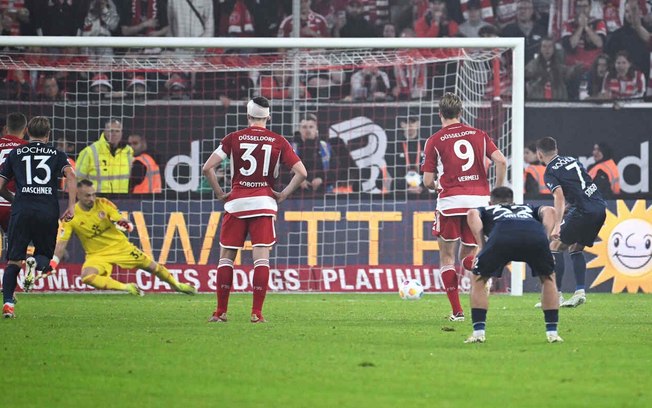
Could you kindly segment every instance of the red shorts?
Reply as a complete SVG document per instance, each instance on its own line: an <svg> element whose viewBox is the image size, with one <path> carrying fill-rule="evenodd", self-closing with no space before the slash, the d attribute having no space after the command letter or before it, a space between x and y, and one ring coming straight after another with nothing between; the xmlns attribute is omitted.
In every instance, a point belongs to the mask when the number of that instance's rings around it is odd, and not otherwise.
<svg viewBox="0 0 652 408"><path fill-rule="evenodd" d="M0 206L0 228L1 226L3 232L6 233L8 228L11 211L11 206Z"/></svg>
<svg viewBox="0 0 652 408"><path fill-rule="evenodd" d="M463 244L473 246L477 245L470 228L469 228L466 215L445 216L438 211L435 211L435 218L432 229L432 235L447 241L454 241L460 239Z"/></svg>
<svg viewBox="0 0 652 408"><path fill-rule="evenodd" d="M275 229L274 225L275 221L275 217L271 216L260 216L248 218L238 218L227 212L223 216L220 234L220 246L232 249L239 249L243 247L248 233L253 246L272 246L276 241Z"/></svg>

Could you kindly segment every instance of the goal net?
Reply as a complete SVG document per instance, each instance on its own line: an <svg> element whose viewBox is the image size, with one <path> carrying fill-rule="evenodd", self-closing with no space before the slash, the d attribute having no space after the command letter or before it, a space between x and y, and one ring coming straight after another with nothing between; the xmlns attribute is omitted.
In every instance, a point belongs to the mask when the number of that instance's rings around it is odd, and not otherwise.
<svg viewBox="0 0 652 408"><path fill-rule="evenodd" d="M394 291L404 278L418 278L431 293L441 291L437 245L430 233L436 194L423 187L418 171L425 139L441 128L437 106L444 92L460 94L464 103L463 122L485 130L509 159L508 178L519 200L522 196L522 111L523 103L521 42L502 39L380 39L372 41L281 39L169 39L157 45L149 39L107 38L95 49L83 39L53 40L46 54L26 47L19 52L6 48L0 58L0 67L6 71L2 92L2 116L17 110L29 116L44 115L52 119L52 140L73 158L105 134L107 122L122 126L122 143L132 143L137 157L146 141L146 151L159 165L162 192L136 192L99 186L99 195L111 198L137 226L130 239L159 262L165 263L180 280L193 283L206 292L214 290L219 247L219 227L223 209L200 172L202 165L225 135L246 126L246 100L261 95L271 100L270 129L287 137L308 168L309 179L282 207L276 224L277 244L272 251L270 289L282 291ZM42 281L41 290L88 290L77 278L83 255L80 244L72 242L60 276ZM246 247L236 261L234 289L250 291L251 253ZM137 282L145 291L168 289L145 272L115 269L117 279ZM519 293L520 277L496 282L496 290ZM217 173L221 184L228 192L231 168L227 162ZM132 167L132 186L143 182L143 175ZM290 173L280 172L279 188L290 180ZM468 277L462 280L461 289L468 289Z"/></svg>

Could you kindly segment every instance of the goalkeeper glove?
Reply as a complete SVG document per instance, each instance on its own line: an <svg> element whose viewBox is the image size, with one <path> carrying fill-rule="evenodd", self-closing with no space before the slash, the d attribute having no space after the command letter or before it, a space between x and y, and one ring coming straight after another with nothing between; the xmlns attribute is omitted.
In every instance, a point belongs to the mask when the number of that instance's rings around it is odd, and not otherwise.
<svg viewBox="0 0 652 408"><path fill-rule="evenodd" d="M56 269L60 261L59 256L58 258L55 254L50 261L49 266L51 271L54 273L55 270L56 272Z"/></svg>
<svg viewBox="0 0 652 408"><path fill-rule="evenodd" d="M131 222L124 220L120 220L115 222L115 225L117 229L123 232L129 232L133 231L134 227L134 226Z"/></svg>

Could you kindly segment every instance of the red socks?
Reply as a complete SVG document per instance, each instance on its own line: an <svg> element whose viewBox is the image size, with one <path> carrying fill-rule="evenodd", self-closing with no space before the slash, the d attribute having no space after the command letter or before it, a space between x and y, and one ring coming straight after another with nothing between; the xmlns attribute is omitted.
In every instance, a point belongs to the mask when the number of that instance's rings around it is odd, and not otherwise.
<svg viewBox="0 0 652 408"><path fill-rule="evenodd" d="M227 258L221 258L218 263L217 278L217 286L216 290L217 296L217 313L220 315L227 312L229 297L233 280L233 261Z"/></svg>
<svg viewBox="0 0 652 408"><path fill-rule="evenodd" d="M458 287L458 277L455 269L453 265L447 265L441 267L441 273L442 279L449 301L451 305L453 314L464 313L460 303Z"/></svg>
<svg viewBox="0 0 652 408"><path fill-rule="evenodd" d="M254 262L254 272L252 285L253 287L253 299L252 314L261 315L264 301L265 299L268 286L269 276L269 260L263 259L259 259Z"/></svg>

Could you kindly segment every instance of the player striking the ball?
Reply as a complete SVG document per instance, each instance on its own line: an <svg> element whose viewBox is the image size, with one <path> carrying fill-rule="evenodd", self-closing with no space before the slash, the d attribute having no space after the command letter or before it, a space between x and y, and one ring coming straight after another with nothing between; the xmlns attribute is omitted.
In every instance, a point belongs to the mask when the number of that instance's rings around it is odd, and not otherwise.
<svg viewBox="0 0 652 408"><path fill-rule="evenodd" d="M153 274L171 286L175 291L191 295L196 293L196 288L190 285L178 282L165 266L156 263L128 240L123 231L131 232L133 225L121 215L116 206L109 199L96 197L96 192L91 181L84 179L77 184L77 193L78 201L75 207L76 217L71 221L63 223L61 228L51 264L52 268L56 268L74 231L86 253L86 258L81 271L82 282L97 289L121 291L142 296L142 292L135 283L126 284L111 278L113 266L117 265L123 268L138 268Z"/></svg>
<svg viewBox="0 0 652 408"><path fill-rule="evenodd" d="M251 323L265 323L262 309L268 286L269 274L269 253L276 240L274 224L279 203L285 200L307 177L306 168L285 138L267 129L266 125L270 115L270 105L265 97L256 97L247 103L247 116L249 127L225 136L218 147L204 164L203 172L213 189L217 198L225 201L220 236L221 249L217 275L217 308L208 322L226 322L229 296L233 279L233 263L239 249L243 247L248 234L253 246L254 271L252 284L253 290L253 303L251 313ZM232 171L231 192L226 194L219 185L215 171L226 158L230 159ZM280 193L272 190L280 170L280 163L293 170L294 175L290 182Z"/></svg>
<svg viewBox="0 0 652 408"><path fill-rule="evenodd" d="M502 186L506 172L506 159L487 134L480 130L466 125L460 122L463 106L460 97L452 93L445 93L439 104L439 115L443 128L430 137L425 144L424 152L425 156L421 168L424 184L428 189L438 189L437 206L432 230L433 235L437 236L440 250L440 267L441 275L452 310L449 321L464 321L464 314L459 300L458 279L455 259L458 242L460 240L459 259L475 254L476 244L467 224L466 215L469 209L488 205L490 190L485 162L489 158L496 164L496 179L495 186Z"/></svg>

